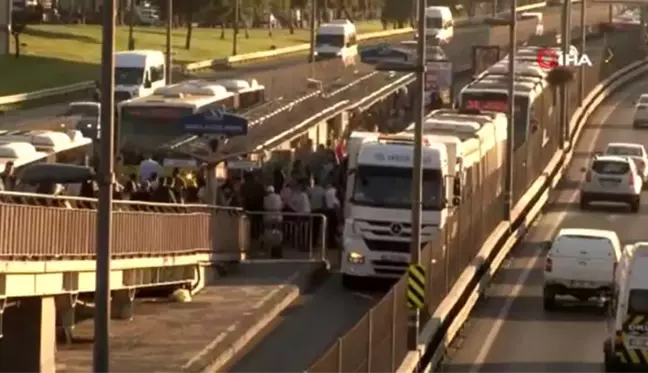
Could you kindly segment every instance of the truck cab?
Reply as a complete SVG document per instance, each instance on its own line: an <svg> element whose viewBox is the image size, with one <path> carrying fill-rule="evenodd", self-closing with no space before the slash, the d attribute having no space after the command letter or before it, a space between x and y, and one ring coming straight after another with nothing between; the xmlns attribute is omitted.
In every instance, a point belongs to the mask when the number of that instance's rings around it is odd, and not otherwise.
<svg viewBox="0 0 648 373"><path fill-rule="evenodd" d="M373 133L354 133L347 146L349 157L349 174L347 180L345 220L343 235L343 255L341 268L344 286L351 288L362 278L398 278L404 274L410 261L410 244L412 231L411 216L411 200L414 147L413 136L407 134L386 136ZM453 196L453 183L454 169L450 168L447 145L424 138L422 157L423 170L421 243L424 247L445 224Z"/></svg>
<svg viewBox="0 0 648 373"><path fill-rule="evenodd" d="M168 80L165 74L165 56L161 51L147 50L135 50L131 51L124 51L115 53L115 97L116 103L134 98L151 95L158 88L165 87Z"/></svg>

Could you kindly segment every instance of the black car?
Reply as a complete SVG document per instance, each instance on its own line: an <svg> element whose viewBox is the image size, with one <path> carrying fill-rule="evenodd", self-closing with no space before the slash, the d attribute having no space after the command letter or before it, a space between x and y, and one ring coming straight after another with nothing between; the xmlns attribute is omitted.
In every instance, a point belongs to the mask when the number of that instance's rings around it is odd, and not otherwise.
<svg viewBox="0 0 648 373"><path fill-rule="evenodd" d="M361 62L367 64L374 64L390 62L410 62L414 60L415 54L408 48L386 44L362 48L360 54Z"/></svg>

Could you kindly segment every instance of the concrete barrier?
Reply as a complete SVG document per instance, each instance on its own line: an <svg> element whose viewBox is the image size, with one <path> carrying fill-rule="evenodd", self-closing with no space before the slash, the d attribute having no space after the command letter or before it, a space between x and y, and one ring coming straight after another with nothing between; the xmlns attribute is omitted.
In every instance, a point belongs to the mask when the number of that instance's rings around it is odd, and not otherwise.
<svg viewBox="0 0 648 373"><path fill-rule="evenodd" d="M486 241L476 257L460 276L449 293L431 317L429 322L423 326L419 336L420 343L416 351L410 351L397 371L402 373L421 372L430 372L441 362L447 347L454 339L469 315L477 301L509 252L526 233L548 199L549 193L559 182L573 155L574 144L578 139L589 117L603 101L616 91L639 76L648 73L648 58L631 64L616 72L598 85L588 94L583 103L575 112L570 121L569 126L575 129L564 151L557 152L549 163L545 170L522 198L514 210L524 211L528 206L523 209L517 208L521 204L525 204L531 201L536 201L525 216L514 216L512 221L522 220L514 226L509 222L502 222ZM428 346L443 325L447 325L446 334L439 345ZM460 299L466 299L458 313L450 320L451 310L455 308ZM431 353L431 359L422 366L423 355ZM483 273L478 281L474 281L478 273ZM507 237L506 241L501 245L496 244Z"/></svg>

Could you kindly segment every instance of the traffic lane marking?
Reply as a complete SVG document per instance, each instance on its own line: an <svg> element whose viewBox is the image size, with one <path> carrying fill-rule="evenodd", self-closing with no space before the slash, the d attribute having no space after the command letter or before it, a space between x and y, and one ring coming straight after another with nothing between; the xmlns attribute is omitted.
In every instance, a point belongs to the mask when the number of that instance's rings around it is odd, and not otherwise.
<svg viewBox="0 0 648 373"><path fill-rule="evenodd" d="M561 221L565 220L563 225L575 222L570 216L574 214L565 208L561 211L554 211L540 218L538 223L532 230L528 239L522 247L516 249L506 268L500 271L494 280L493 286L488 293L489 297L497 296L500 301L492 302L486 298L476 312L469 328L468 340L464 340L455 356L446 364L446 368L456 371L479 371L481 365L490 360L489 353L493 346L510 340L500 341L498 335L511 311L517 295L541 296L541 289L534 289L530 286L524 287L535 269L540 276L533 276L537 284L541 283L542 263L540 259L543 250L537 242L550 239ZM628 98L637 94L636 89L641 84L637 84L615 97L618 104L606 107L596 112L591 122L595 124L598 117L612 117L612 113L626 114ZM576 152L591 153L597 146L596 138L602 133L600 125L596 130L584 132L584 136L578 144ZM577 203L578 189L558 190L559 197L570 204ZM538 298L533 306L528 304L519 311L530 315L542 309ZM579 164L572 162L567 173L573 176L575 168L581 176ZM507 350L509 354L514 355L511 350L520 344L520 340L511 340ZM520 332L520 326L515 321L507 323ZM487 318L480 318L480 313L486 313L492 316ZM539 322L540 331L547 329ZM533 350L539 350L538 345ZM615 120L619 115L614 115ZM576 218L576 223L581 219Z"/></svg>

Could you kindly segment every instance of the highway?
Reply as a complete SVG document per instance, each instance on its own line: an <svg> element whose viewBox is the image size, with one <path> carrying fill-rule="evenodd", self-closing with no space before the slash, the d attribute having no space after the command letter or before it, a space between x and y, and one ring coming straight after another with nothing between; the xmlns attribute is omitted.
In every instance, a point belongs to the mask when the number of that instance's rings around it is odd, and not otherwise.
<svg viewBox="0 0 648 373"><path fill-rule="evenodd" d="M648 144L648 131L634 130L631 125L633 114L633 102L645 89L648 79L643 79L626 88L601 105L589 121L575 150L574 157L562 181L551 195L549 203L524 242L517 247L493 281L484 298L478 305L458 340L450 350L441 371L450 372L569 372L586 372L603 371L603 342L607 334L606 322L601 310L595 307L571 305L548 314L542 309L543 243L550 240L559 228L613 229L624 243L648 239L648 194L644 192L641 212L631 215L624 206L618 207L595 208L580 212L578 204L578 188L583 177L582 168L594 152L603 150L608 142L634 142Z"/></svg>
<svg viewBox="0 0 648 373"><path fill-rule="evenodd" d="M220 71L211 71L207 70L194 74L193 78L202 78L212 80L230 78L254 79L266 86L268 98L275 99L281 97L293 97L300 92L306 90L306 78L311 77L327 81L327 74L323 71L331 65L331 61L319 63L312 67L307 64L304 56L296 56L255 64L246 65L228 70ZM467 46L482 45L495 45L506 46L508 42L508 28L503 26L491 27L484 25L475 25L462 28L457 28L452 42L444 48L456 67L463 66L469 66L471 62L472 48ZM4 126L24 120L32 120L61 113L65 109L66 104L58 104L25 111L10 112L0 116L0 126ZM608 4L594 4L589 6L587 13L588 24L595 24L608 19ZM544 28L546 32L559 29L561 7L549 7L544 10ZM535 30L534 22L519 22L518 29L518 41L524 38ZM573 4L571 25L580 25L580 4ZM385 43L385 40L366 42L363 46ZM389 40L407 40L410 36L403 36Z"/></svg>

